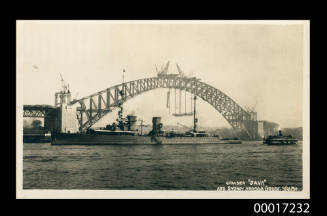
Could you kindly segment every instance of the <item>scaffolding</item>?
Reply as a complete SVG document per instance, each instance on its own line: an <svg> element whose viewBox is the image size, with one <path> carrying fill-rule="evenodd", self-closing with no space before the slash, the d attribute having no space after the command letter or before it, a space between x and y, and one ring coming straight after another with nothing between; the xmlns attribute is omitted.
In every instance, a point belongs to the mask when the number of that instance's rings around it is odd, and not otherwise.
<svg viewBox="0 0 327 216"><path fill-rule="evenodd" d="M175 111L172 115L176 117L191 116L193 115L192 108L193 102L193 95L194 94L190 93L190 110L188 113L187 108L187 103L188 105L187 98L187 91L183 91L182 89L179 89L178 93L177 91L175 88L174 101L175 101L174 106L174 111ZM170 88L169 91L167 93L167 108L169 108L169 115L170 113ZM183 101L182 96L184 93L184 104ZM182 112L182 109L184 105L184 112ZM168 105L169 103L169 107ZM177 111L178 109L178 113Z"/></svg>

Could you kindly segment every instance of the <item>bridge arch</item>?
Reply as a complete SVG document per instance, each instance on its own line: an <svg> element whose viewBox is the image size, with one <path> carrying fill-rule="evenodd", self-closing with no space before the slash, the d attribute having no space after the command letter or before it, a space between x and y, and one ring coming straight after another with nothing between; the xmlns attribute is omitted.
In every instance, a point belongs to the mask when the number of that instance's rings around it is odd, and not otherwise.
<svg viewBox="0 0 327 216"><path fill-rule="evenodd" d="M184 90L197 96L211 105L222 115L233 128L244 129L243 122L251 119L251 115L247 112L230 97L218 89L195 78L183 77L173 74L159 76L131 81L122 84L116 85L91 95L80 99L74 100L70 103L71 105L78 104L77 113L77 117L81 131L90 127L115 108L121 103L124 102L141 94L158 88L172 88ZM120 91L124 91L123 97L119 93Z"/></svg>

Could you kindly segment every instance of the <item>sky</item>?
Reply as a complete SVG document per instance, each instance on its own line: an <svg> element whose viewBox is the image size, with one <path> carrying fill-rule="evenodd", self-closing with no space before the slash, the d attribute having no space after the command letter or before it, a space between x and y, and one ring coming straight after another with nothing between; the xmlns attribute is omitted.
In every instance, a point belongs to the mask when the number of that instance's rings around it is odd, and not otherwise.
<svg viewBox="0 0 327 216"><path fill-rule="evenodd" d="M61 90L60 72L69 85L73 98L81 98L102 90L122 82L122 72L125 68L125 81L157 76L155 67L160 68L170 60L169 73L177 73L176 64L177 62L185 74L198 77L202 81L215 87L229 96L243 108L254 107L258 114L258 120L266 120L278 123L283 127L302 127L303 53L303 24L233 24L205 22L158 23L154 22L124 22L96 21L20 21L17 26L17 72L22 74L22 86L21 91L23 104L45 104L54 105L54 93ZM152 116L161 116L164 124L174 124L178 122L191 126L193 117L178 118L171 116L166 106L166 99L167 89L157 89L134 98L125 104L125 114L134 113L150 125ZM200 99L197 105L198 110L199 126L211 127L230 127L226 120L211 106ZM111 113L96 124L100 126L116 117Z"/></svg>

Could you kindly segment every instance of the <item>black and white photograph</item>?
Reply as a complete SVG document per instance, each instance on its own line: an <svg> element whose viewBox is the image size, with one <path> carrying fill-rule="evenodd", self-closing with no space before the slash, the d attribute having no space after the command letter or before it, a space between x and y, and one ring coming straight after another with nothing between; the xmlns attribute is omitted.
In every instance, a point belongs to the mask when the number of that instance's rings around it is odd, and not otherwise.
<svg viewBox="0 0 327 216"><path fill-rule="evenodd" d="M16 115L16 190L18 198L225 198L310 198L310 174L309 76L309 20L232 21L214 20L60 20L16 20L16 84L17 88Z"/></svg>

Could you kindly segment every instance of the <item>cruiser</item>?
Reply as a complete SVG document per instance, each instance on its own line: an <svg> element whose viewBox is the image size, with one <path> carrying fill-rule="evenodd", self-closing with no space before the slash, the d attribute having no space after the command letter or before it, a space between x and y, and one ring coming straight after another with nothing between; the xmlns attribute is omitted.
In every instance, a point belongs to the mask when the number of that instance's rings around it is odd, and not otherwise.
<svg viewBox="0 0 327 216"><path fill-rule="evenodd" d="M130 145L139 144L152 144L156 145L165 144L242 144L241 140L237 138L227 139L229 138L222 139L218 136L211 136L204 131L199 131L197 128L197 122L195 105L196 101L196 95L194 98L194 121L193 129L184 133L179 133L172 131L164 131L161 121L161 117L153 117L152 122L152 129L149 134L143 135L142 130L140 135L136 129L136 116L130 115L125 118L122 117L123 110L122 102L119 106L120 110L119 109L117 122L100 129L89 129L85 132L81 133L52 133L52 145L109 145L132 144ZM123 94L122 90L119 94Z"/></svg>

